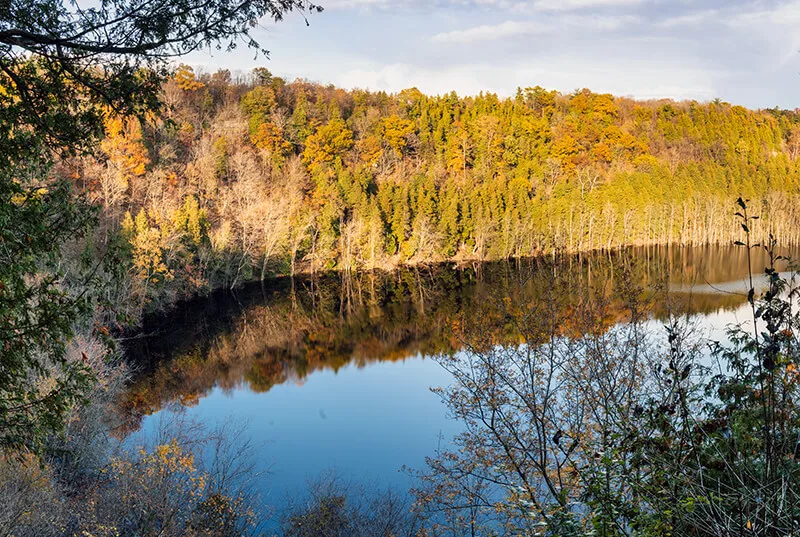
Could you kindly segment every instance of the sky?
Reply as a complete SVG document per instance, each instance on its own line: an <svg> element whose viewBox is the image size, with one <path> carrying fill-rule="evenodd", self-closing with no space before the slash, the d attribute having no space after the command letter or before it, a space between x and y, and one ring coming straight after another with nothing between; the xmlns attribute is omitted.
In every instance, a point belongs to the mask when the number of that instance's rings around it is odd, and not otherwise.
<svg viewBox="0 0 800 537"><path fill-rule="evenodd" d="M566 93L581 88L644 99L668 98L706 101L716 98L754 108L800 108L800 0L318 0L325 11L308 15L291 14L281 23L264 22L252 34L271 53L268 60L243 47L233 52L196 53L184 61L204 72L225 68L244 73L259 65L289 80L300 78L335 86L396 92L413 86L430 95L455 91L464 96L490 91L503 96L513 95L518 87L541 86Z"/></svg>

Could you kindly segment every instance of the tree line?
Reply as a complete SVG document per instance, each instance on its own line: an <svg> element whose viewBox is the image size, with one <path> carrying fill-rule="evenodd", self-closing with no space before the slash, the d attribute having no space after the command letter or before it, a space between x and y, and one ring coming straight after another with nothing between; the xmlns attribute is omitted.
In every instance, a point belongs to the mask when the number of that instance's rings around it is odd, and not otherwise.
<svg viewBox="0 0 800 537"><path fill-rule="evenodd" d="M74 165L75 182L103 208L102 237L118 237L118 259L129 268L126 294L132 296L127 313L137 316L142 310L197 292L278 274L383 268L448 260L485 260L532 256L556 250L572 252L656 244L726 244L734 241L737 227L730 206L739 195L770 217L753 225L757 234L772 233L782 245L799 242L797 205L800 117L795 110L752 110L722 102L639 101L583 90L565 94L533 86L504 99L493 94L428 96L412 88L395 94L334 88L299 80L290 83L261 67L234 80L228 71L199 75L183 64L161 89L168 107L144 120L108 114L102 160L86 159Z"/></svg>
<svg viewBox="0 0 800 537"><path fill-rule="evenodd" d="M319 10L306 0L119 0L85 8L57 0L10 2L0 8L0 452L0 533L7 535L245 535L255 532L247 487L251 471L226 431L210 435L194 430L165 430L143 451L112 450L118 397L129 379L112 328L138 323L144 311L157 310L187 296L275 274L381 268L446 260L483 260L641 244L730 242L742 223L749 234L772 234L780 243L797 243L794 185L800 142L795 111L751 111L724 103L637 102L582 90L568 95L533 87L509 98L352 91L300 81L288 83L261 68L235 82L227 71L200 76L187 67L172 68L168 61L203 47L260 46L247 32L264 16L279 21L290 12ZM796 534L796 464L796 317L778 296L786 287L772 269L770 289L760 301L750 294L754 321L766 326L765 334L731 335L743 352L718 355L733 375L715 378L716 405L697 411L704 402L681 348L670 346L673 363L652 354L655 375L642 394L638 332L615 331L607 338L568 338L495 368L494 356L479 352L462 357L486 377L460 376L450 354L441 357L463 383L445 396L455 414L469 421L474 411L504 412L498 403L537 409L536 399L512 393L518 385L542 388L539 377L515 381L515 363L565 379L575 402L623 420L563 422L561 414L533 415L541 430L479 429L459 440L466 467L457 456L430 463L442 479L419 489L419 506L446 515L428 534L477 526L485 514L497 518L513 533L529 529L530 511L549 522L549 536L594 526L606 534L629 534L634 524L656 535ZM488 441L493 449L540 435L539 444L527 442L506 461L494 450L496 466L482 467L470 451ZM321 508L289 518L290 534L303 535L308 521L338 515L342 501L322 498ZM735 220L727 208L738 195L748 198L765 220ZM499 506L482 494L488 478L517 487ZM621 400L602 383L608 371L637 398ZM464 491L475 513L428 501L455 498ZM524 467L536 453L558 463ZM631 431L645 431L634 444L616 442ZM537 490L553 476L564 478L557 489ZM499 390L467 397L486 381ZM373 524L358 510L349 514L371 529ZM644 480L628 478L653 469L664 470ZM668 463L691 461L689 475ZM258 381L267 386L273 379L267 367ZM524 474L515 476L508 465L519 461ZM721 499L701 481L727 492ZM204 459L209 450L228 462ZM458 485L477 474L483 481ZM533 336L557 334L543 328Z"/></svg>

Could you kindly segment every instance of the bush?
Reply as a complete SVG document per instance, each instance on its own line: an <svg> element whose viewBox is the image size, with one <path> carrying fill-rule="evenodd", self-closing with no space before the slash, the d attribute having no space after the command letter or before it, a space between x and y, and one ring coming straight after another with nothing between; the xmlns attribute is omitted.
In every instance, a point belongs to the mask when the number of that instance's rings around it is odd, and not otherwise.
<svg viewBox="0 0 800 537"><path fill-rule="evenodd" d="M281 517L280 525L283 537L397 537L414 535L419 523L418 518L411 512L409 500L405 494L386 490L372 490L362 485L354 485L343 480L334 474L329 474L309 483L307 497L299 500L295 498L288 499L286 507Z"/></svg>

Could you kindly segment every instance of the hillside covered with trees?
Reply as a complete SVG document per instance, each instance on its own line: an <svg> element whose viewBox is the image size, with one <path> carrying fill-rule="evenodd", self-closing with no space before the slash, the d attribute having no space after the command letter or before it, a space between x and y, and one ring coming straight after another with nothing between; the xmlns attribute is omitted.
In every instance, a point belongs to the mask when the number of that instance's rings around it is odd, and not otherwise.
<svg viewBox="0 0 800 537"><path fill-rule="evenodd" d="M639 101L581 90L567 95L534 86L505 99L488 93L473 97L427 96L412 88L395 95L358 90L349 91L299 80L289 83L261 68L235 81L227 71L199 75L183 64L161 90L167 109L143 119L108 115L102 159L85 159L69 170L79 188L104 207L99 242L110 246L129 269L124 288L115 290L128 318L137 318L141 311L197 292L278 274L382 268L447 260L482 260L529 256L555 250L578 251L634 245L730 243L739 236L731 207L739 196L750 200L765 220L756 222L756 234L771 232L783 244L798 243L800 114L781 110L752 111L722 102Z"/></svg>
<svg viewBox="0 0 800 537"><path fill-rule="evenodd" d="M21 0L0 7L0 537L128 536L145 537L238 537L265 533L271 512L260 500L256 483L262 474L244 428L180 420L160 425L140 447L119 441L145 415L177 401L190 405L214 386L248 385L254 393L320 371L430 352L453 382L435 391L463 429L426 460L408 496L383 491L371 496L313 484L307 498L287 498L276 528L284 537L500 535L668 537L800 536L800 323L796 277L784 278L780 246L800 243L799 184L800 110L750 110L723 102L640 101L582 90L567 94L531 86L511 96L369 92L280 79L262 67L235 79L228 71L200 73L178 62L201 50L266 52L251 33L294 13L305 21L323 9L309 0ZM647 265L654 245L729 244L743 248L698 255L724 277L746 259L748 294L694 294L693 312L747 305L749 324L731 326L720 343L695 333L692 319L649 291L664 273ZM276 276L275 286L246 286L228 307L224 301L186 302L188 329L160 320L161 329L130 334L179 300ZM708 271L681 247L669 249L666 265L698 277ZM158 350L157 333L175 346L148 365L131 342ZM517 273L506 263L479 263L516 257ZM760 262L765 268L761 284L753 276Z"/></svg>

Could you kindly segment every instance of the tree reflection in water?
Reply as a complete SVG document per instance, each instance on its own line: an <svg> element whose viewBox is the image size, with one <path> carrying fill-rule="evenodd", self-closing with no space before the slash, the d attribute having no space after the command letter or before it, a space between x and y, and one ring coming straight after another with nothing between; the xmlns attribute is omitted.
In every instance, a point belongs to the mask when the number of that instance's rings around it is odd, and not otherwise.
<svg viewBox="0 0 800 537"><path fill-rule="evenodd" d="M741 280L747 269L746 259L739 248L685 248L636 249L560 258L544 258L463 266L444 265L351 275L331 273L315 277L276 280L269 285L251 284L233 294L220 293L183 304L168 316L146 320L141 333L128 340L127 354L139 367L139 374L119 404L128 424L122 434L137 429L143 416L151 414L172 403L191 407L216 385L228 391L244 385L254 392L264 392L284 382L300 382L313 372L329 368L335 371L350 363L362 367L375 362L404 360L413 356L449 355L464 347L464 332L479 326L483 344L504 345L520 343L519 332L510 325L503 303L522 304L548 300L563 310L561 332L572 336L582 330L580 311L583 303L604 301L603 318L592 329L605 330L624 320L625 308L614 292L625 272L652 299L647 314L661 320L674 308L697 314L738 307L747 300L745 295L715 292L711 284Z"/></svg>

